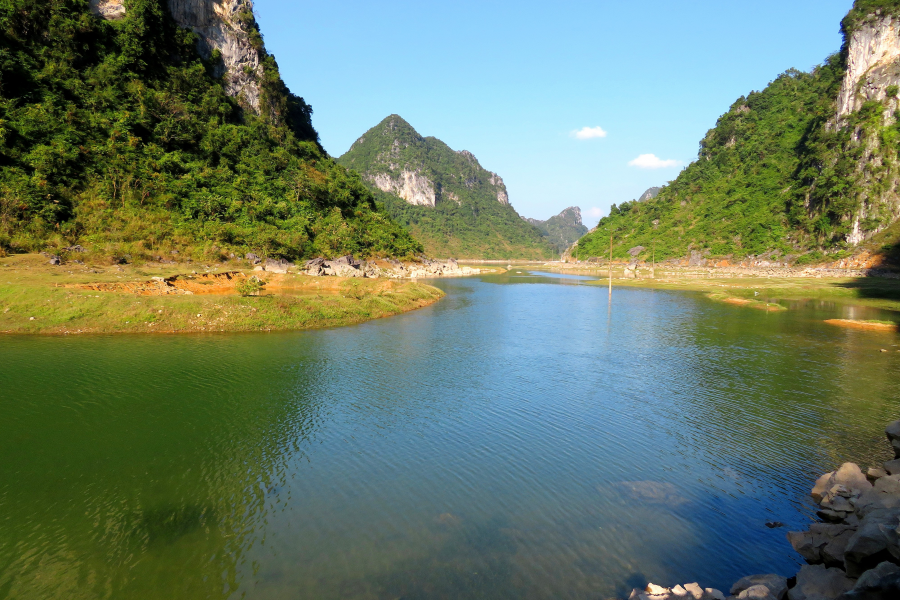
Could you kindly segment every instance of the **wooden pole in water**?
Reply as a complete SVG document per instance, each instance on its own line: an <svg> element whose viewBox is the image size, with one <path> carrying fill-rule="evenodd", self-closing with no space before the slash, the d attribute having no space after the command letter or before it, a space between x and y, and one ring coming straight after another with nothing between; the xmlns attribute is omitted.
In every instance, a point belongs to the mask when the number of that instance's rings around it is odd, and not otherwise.
<svg viewBox="0 0 900 600"><path fill-rule="evenodd" d="M613 237L611 234L610 241L610 245L609 268L609 294L611 300L612 290L612 266L613 244Z"/></svg>

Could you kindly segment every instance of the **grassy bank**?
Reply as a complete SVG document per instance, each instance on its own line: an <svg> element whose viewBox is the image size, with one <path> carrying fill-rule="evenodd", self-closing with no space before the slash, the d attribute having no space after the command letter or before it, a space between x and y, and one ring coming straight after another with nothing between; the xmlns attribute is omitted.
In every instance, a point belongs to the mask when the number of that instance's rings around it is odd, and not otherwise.
<svg viewBox="0 0 900 600"><path fill-rule="evenodd" d="M704 292L717 300L725 301L729 298L754 301L742 304L756 307L758 302L764 303L780 300L792 300L813 299L865 306L900 312L900 280L871 277L855 278L778 277L750 276L740 277L725 273L718 274L714 269L665 269L658 267L655 272L655 277L649 277L649 269L642 268L638 279L625 278L624 269L620 266L613 269L613 286L623 286ZM608 270L604 268L587 268L582 265L543 266L534 264L534 268L577 275L595 276L600 278L596 285L608 285Z"/></svg>
<svg viewBox="0 0 900 600"><path fill-rule="evenodd" d="M379 279L316 278L298 275L282 275L271 278L262 296L240 296L227 286L211 285L210 293L145 295L121 291L98 291L95 287L108 287L183 274L202 276L235 271L242 265L227 265L207 268L201 265L121 266L68 264L61 266L49 266L45 257L30 255L0 259L0 333L15 334L154 333L218 332L296 330L357 324L369 320L398 314L431 304L443 297L443 293L434 287L415 282Z"/></svg>

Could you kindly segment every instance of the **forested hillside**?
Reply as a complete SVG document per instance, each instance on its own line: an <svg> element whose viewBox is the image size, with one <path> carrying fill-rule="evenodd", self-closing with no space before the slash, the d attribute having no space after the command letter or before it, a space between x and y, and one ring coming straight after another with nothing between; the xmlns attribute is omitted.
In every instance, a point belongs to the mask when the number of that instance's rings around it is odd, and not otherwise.
<svg viewBox="0 0 900 600"><path fill-rule="evenodd" d="M900 1L858 1L843 23L845 47L810 73L790 70L776 78L766 89L738 99L700 142L699 157L653 199L615 205L593 232L580 241L576 253L581 257L608 256L610 235L614 240L614 257L625 258L633 247L656 248L657 259L700 254L704 256L741 258L766 253L802 262L850 255L862 243L877 245L889 240L900 212L897 152L900 147L900 127L897 123L899 42L890 18L900 14ZM890 31L884 58L858 73L849 67L849 56L862 53L872 39L883 40ZM843 111L838 104L839 95L850 108Z"/></svg>
<svg viewBox="0 0 900 600"><path fill-rule="evenodd" d="M473 154L466 151L455 151L435 137L423 137L408 123L397 115L392 115L366 133L339 160L341 164L360 173L390 216L405 227L424 244L428 254L444 257L473 258L518 258L545 259L557 254L538 229L521 218L510 204L505 185L498 175L483 168Z"/></svg>
<svg viewBox="0 0 900 600"><path fill-rule="evenodd" d="M0 252L54 251L78 243L99 254L148 258L173 252L211 258L249 251L290 258L349 253L409 256L423 248L376 207L373 195L361 181L327 156L320 146L310 120L312 109L284 87L274 57L266 53L248 1L234 3L241 9L226 26L245 36L259 56L259 68L236 74L258 79L258 110L250 110L245 98L228 96L223 78L222 56L217 49L205 59L199 54L197 34L176 25L165 0L131 0L124 3L124 17L108 20L91 13L88 0L11 0L0 4Z"/></svg>

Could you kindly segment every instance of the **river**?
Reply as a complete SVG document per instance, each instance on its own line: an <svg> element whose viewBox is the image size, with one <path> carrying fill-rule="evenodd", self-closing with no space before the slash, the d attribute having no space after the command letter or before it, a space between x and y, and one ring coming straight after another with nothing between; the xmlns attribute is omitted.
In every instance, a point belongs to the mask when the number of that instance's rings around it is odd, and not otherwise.
<svg viewBox="0 0 900 600"><path fill-rule="evenodd" d="M0 338L0 598L249 599L596 599L623 595L649 581L667 585L692 581L726 590L737 577L764 571L792 575L801 561L785 540L786 530L805 528L815 514L807 494L816 476L849 459L865 467L888 458L882 427L899 416L900 340L896 334L846 330L821 323L832 317L878 318L884 314L822 302L792 302L787 312L771 313L714 302L700 294L621 288L609 292L589 278L512 270L508 274L434 281L448 296L430 308L353 327L297 333L220 335Z"/></svg>

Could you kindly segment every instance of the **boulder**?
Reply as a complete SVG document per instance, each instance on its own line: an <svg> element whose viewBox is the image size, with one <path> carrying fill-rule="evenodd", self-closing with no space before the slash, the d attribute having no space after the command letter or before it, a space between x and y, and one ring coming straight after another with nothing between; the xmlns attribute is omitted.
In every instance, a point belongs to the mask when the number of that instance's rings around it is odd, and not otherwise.
<svg viewBox="0 0 900 600"><path fill-rule="evenodd" d="M860 523L859 528L849 541L845 550L845 567L847 574L851 577L859 577L866 571L885 561L900 561L900 508L891 509L876 509L870 512Z"/></svg>
<svg viewBox="0 0 900 600"><path fill-rule="evenodd" d="M245 259L251 262L251 264L256 265L262 262L260 257L257 255L253 253L249 253L245 254Z"/></svg>
<svg viewBox="0 0 900 600"><path fill-rule="evenodd" d="M896 458L900 458L900 419L888 425L886 429L886 434L888 439L892 446Z"/></svg>
<svg viewBox="0 0 900 600"><path fill-rule="evenodd" d="M274 259L270 258L265 261L265 269L267 272L284 274L288 272L289 269L295 266L295 264L285 259Z"/></svg>
<svg viewBox="0 0 900 600"><path fill-rule="evenodd" d="M829 567L834 567L843 568L845 563L845 553L850 540L856 532L854 530L848 529L835 537L822 548L821 554L824 564Z"/></svg>
<svg viewBox="0 0 900 600"><path fill-rule="evenodd" d="M788 593L789 600L834 600L853 587L854 582L848 578L844 572L836 568L830 568L820 565L804 565L796 577L796 585Z"/></svg>
<svg viewBox="0 0 900 600"><path fill-rule="evenodd" d="M895 600L900 597L900 566L889 562L883 562L873 569L867 571L861 575L852 589L840 596L838 600Z"/></svg>
<svg viewBox="0 0 900 600"><path fill-rule="evenodd" d="M49 263L52 265L58 266L62 264L62 261L60 257L56 255L50 257L50 259Z"/></svg>
<svg viewBox="0 0 900 600"><path fill-rule="evenodd" d="M875 481L880 478L888 475L888 472L884 469L880 467L870 467L867 471L867 478L874 484Z"/></svg>
<svg viewBox="0 0 900 600"><path fill-rule="evenodd" d="M884 462L884 470L887 471L887 474L896 475L900 474L900 459L895 459L895 460Z"/></svg>
<svg viewBox="0 0 900 600"><path fill-rule="evenodd" d="M788 591L787 578L774 574L762 574L760 575L753 575L742 578L731 587L730 593L741 598L745 598L741 594L746 591L761 586L765 587L769 594L776 600L782 600ZM753 599L757 596L746 596Z"/></svg>
<svg viewBox="0 0 900 600"><path fill-rule="evenodd" d="M875 484L872 490L863 493L854 503L856 507L857 513L860 517L865 518L868 514L874 510L895 508L900 507L900 475L887 475L876 480Z"/></svg>
<svg viewBox="0 0 900 600"><path fill-rule="evenodd" d="M777 600L775 596L772 595L768 587L764 585L755 585L741 592L737 597L740 600Z"/></svg>

